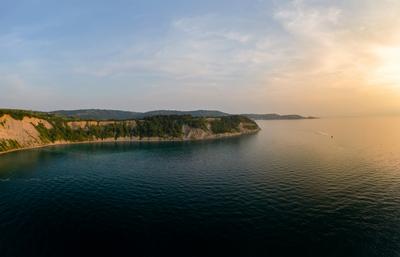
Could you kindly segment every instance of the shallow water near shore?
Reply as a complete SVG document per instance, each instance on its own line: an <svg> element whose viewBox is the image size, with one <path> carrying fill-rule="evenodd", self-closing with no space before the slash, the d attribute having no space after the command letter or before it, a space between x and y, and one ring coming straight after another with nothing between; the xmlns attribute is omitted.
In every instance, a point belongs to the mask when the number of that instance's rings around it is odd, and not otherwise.
<svg viewBox="0 0 400 257"><path fill-rule="evenodd" d="M284 121L258 121L262 129L258 134L219 140L191 142L111 143L58 146L15 152L0 156L0 256L284 256L400 256L400 117Z"/></svg>

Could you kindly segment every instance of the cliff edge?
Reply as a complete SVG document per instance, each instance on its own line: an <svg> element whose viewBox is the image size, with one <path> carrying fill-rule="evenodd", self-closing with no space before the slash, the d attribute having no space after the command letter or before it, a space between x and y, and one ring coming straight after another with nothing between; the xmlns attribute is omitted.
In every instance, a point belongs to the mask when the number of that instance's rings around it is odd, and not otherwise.
<svg viewBox="0 0 400 257"><path fill-rule="evenodd" d="M136 141L177 141L200 140L229 137L254 133L260 130L257 124L248 118L240 115L207 118L203 117L193 117L189 115L168 115L154 116L138 120L120 120L116 121L84 120L73 119L46 113L17 110L0 110L0 153L21 149L38 147L50 145L85 142Z"/></svg>

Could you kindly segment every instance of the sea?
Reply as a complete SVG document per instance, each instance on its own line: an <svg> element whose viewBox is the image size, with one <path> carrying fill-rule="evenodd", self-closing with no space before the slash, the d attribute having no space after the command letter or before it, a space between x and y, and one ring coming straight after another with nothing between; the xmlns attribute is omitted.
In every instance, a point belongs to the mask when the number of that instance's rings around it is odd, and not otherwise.
<svg viewBox="0 0 400 257"><path fill-rule="evenodd" d="M186 142L150 142L102 143L55 146L21 151L0 155L0 256L200 256L336 256L340 257L353 256L400 256L400 117L366 117L362 118L333 118L306 120L257 121L262 130L256 134L226 139Z"/></svg>

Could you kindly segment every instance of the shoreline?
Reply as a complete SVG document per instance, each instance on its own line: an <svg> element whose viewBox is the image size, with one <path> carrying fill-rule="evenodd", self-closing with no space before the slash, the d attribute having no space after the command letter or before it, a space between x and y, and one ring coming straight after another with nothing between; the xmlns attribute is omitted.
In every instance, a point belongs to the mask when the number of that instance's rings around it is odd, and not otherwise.
<svg viewBox="0 0 400 257"><path fill-rule="evenodd" d="M258 128L257 130L245 132L228 133L220 134L216 134L208 137L202 138L163 138L153 137L140 139L134 138L121 138L115 139L111 138L91 140L84 141L70 142L57 142L40 145L18 148L1 152L0 151L0 156L3 155L14 152L28 150L53 146L71 145L78 144L89 144L106 143L141 142L155 143L160 142L188 142L214 140L238 137L246 135L250 135L258 133L262 129Z"/></svg>

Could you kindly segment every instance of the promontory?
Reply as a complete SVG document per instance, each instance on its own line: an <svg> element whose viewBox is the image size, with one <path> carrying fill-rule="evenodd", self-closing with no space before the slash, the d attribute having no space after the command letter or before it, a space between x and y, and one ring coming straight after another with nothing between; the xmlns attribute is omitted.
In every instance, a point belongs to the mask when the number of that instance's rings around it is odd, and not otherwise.
<svg viewBox="0 0 400 257"><path fill-rule="evenodd" d="M68 117L51 113L9 109L0 109L0 153L18 150L28 148L32 148L50 145L89 142L137 141L177 141L200 140L230 137L254 133L260 130L259 126L252 120L244 116L238 115L234 115L219 117L194 117L190 115L161 115L146 117L140 119L118 120L96 120L92 119L88 120Z"/></svg>

